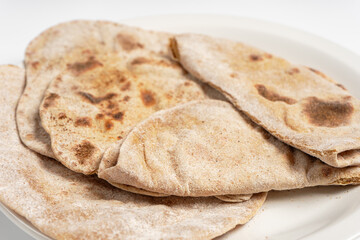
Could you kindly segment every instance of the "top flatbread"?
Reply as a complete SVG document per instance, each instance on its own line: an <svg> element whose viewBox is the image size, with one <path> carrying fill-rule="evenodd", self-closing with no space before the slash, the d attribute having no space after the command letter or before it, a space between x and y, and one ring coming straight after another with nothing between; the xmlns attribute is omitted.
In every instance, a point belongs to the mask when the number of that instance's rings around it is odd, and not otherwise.
<svg viewBox="0 0 360 240"><path fill-rule="evenodd" d="M23 114L18 114L18 123L22 140L36 151L48 156L54 157L72 170L86 174L96 173L103 151L113 143L123 139L131 128L137 123L159 110L192 100L205 98L204 92L178 64L170 59L168 47L169 34L147 31L114 23L98 21L75 21L58 25L45 31L28 46L26 53L27 87L18 105ZM50 136L52 153L47 144L48 140L46 135L40 128L38 122L38 113L36 109L40 104L43 92L48 84L40 109L41 125Z"/></svg>
<svg viewBox="0 0 360 240"><path fill-rule="evenodd" d="M215 198L179 198L175 197L155 198L132 194L115 188L94 176L86 176L69 170L54 160L36 154L22 145L18 136L15 123L15 109L17 100L22 90L24 79L24 70L16 67L6 66L0 66L0 101L4 103L0 109L1 116L0 125L0 157L0 201L28 220L42 232L54 239L74 239L78 240L99 239L211 239L222 234L240 224L246 223L255 213L265 200L266 194L260 194L243 203L225 203Z"/></svg>
<svg viewBox="0 0 360 240"><path fill-rule="evenodd" d="M233 194L249 194L274 190L285 190L323 185L360 184L360 167L334 168L317 159L278 140L235 109L230 103L216 100L204 100L187 103L155 113L132 129L122 144L117 158L103 159L98 176L112 183L128 184L149 191L180 196L207 196Z"/></svg>
<svg viewBox="0 0 360 240"><path fill-rule="evenodd" d="M175 37L171 44L175 58L179 60L184 68L202 81L208 83L223 93L235 106L246 114L255 122L263 127L280 140L320 159L331 166L340 167L360 164L360 101L353 97L342 86L320 72L313 69L292 64L281 58L273 56L265 52L234 41L193 34L183 34Z"/></svg>

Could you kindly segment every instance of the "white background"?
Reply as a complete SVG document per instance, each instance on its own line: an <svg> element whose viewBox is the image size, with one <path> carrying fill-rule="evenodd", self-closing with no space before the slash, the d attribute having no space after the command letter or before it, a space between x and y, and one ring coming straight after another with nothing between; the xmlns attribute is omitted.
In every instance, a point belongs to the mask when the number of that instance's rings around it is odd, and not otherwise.
<svg viewBox="0 0 360 240"><path fill-rule="evenodd" d="M127 1L103 1L80 0L47 1L43 0L21 1L0 0L0 64L21 64L25 47L38 34L50 26L60 22L76 19L98 19L119 21L123 19L162 14L217 14L243 16L271 21L294 27L309 32L327 39L353 51L360 55L360 1L356 0L278 0L228 1L224 0L220 1L205 0L179 1L152 0L144 1L137 0ZM8 220L0 212L0 239L31 239Z"/></svg>

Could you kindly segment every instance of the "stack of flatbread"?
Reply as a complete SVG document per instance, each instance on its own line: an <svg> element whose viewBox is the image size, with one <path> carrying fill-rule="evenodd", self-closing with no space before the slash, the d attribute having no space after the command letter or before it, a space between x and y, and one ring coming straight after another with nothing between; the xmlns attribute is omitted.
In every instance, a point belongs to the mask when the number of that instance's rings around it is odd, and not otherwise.
<svg viewBox="0 0 360 240"><path fill-rule="evenodd" d="M268 191L294 189L323 185L360 184L360 102L341 85L317 70L293 64L283 59L241 43L194 34L177 35L160 32L149 31L105 21L73 21L55 26L45 31L30 43L25 53L25 69L9 65L0 67L1 128L0 171L0 201L27 219L42 232L55 239L211 239L249 221L264 202Z"/></svg>

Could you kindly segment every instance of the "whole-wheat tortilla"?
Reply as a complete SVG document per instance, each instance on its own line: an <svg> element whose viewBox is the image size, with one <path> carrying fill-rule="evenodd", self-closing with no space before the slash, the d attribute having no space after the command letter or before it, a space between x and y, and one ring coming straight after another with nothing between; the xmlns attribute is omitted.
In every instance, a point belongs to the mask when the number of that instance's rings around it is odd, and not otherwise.
<svg viewBox="0 0 360 240"><path fill-rule="evenodd" d="M98 170L100 172L114 166L116 163L119 156L120 151L121 143L115 143L117 144L113 144L105 151ZM165 194L146 190L129 185L127 185L117 182L115 182L107 181L114 186L123 190L128 191L134 193L150 196L159 197L163 197L171 195L172 194ZM252 194L241 194L237 195L223 195L213 196L223 201L228 202L241 202L249 200L252 196ZM214 95L216 95L215 93L214 91ZM108 178L103 178L106 179Z"/></svg>
<svg viewBox="0 0 360 240"><path fill-rule="evenodd" d="M180 196L204 196L244 194L249 194L274 190L284 190L323 185L360 184L360 167L334 168L317 159L281 142L235 109L230 103L216 100L203 100L183 104L170 109L159 111L137 125L128 135L122 144L117 158L103 159L98 176L112 183L126 184L149 191Z"/></svg>
<svg viewBox="0 0 360 240"><path fill-rule="evenodd" d="M155 198L133 194L112 187L103 181L93 176L86 176L69 170L56 161L37 154L28 149L21 143L17 133L15 121L15 107L22 90L24 79L24 70L17 67L7 66L0 66L0 100L3 104L1 108L0 135L1 142L0 149L0 201L28 220L42 232L55 239L197 239L210 239L222 234L240 224L246 223L255 213L265 200L266 194L256 194L248 201L241 203L226 203L214 198L181 198L175 197Z"/></svg>
<svg viewBox="0 0 360 240"><path fill-rule="evenodd" d="M230 40L213 38L208 36L193 34L176 35L172 42L173 54L186 70L202 81L208 83L224 94L235 106L246 114L255 122L263 127L280 140L320 159L331 166L340 167L360 164L360 101L354 97L341 85L317 70L293 64L285 60L255 48Z"/></svg>
<svg viewBox="0 0 360 240"><path fill-rule="evenodd" d="M109 145L124 138L128 132L135 124L149 116L154 112L181 103L197 99L204 99L205 95L202 89L183 69L180 65L171 59L168 47L168 40L171 35L166 33L147 31L110 22L98 21L73 21L58 25L47 30L30 43L26 51L26 62L27 85L18 107L20 112L17 117L20 135L24 143L39 153L55 158L72 170L86 174L91 174L96 172L103 153ZM48 144L49 138L40 126L38 119L38 109L40 105L41 125L50 136L51 142L51 150Z"/></svg>

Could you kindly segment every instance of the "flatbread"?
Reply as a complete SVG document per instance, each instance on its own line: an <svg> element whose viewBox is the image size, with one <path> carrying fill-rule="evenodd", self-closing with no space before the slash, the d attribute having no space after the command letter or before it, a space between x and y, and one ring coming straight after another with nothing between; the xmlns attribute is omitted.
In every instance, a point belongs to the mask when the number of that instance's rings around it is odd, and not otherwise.
<svg viewBox="0 0 360 240"><path fill-rule="evenodd" d="M30 146L36 151L48 156L54 157L70 169L74 171L88 174L96 173L102 154L113 143L123 139L133 126L156 111L196 99L204 99L205 95L201 87L193 81L180 65L171 59L168 47L168 40L171 35L166 33L147 31L114 23L101 21L74 21L55 26L47 30L29 44L26 53L26 64L28 84L19 107L25 114L18 116L20 134L24 142ZM50 136L53 156L50 152L43 133L39 139L35 132L39 131L36 108L40 105L40 111L41 125ZM47 84L48 85L41 106L39 102Z"/></svg>
<svg viewBox="0 0 360 240"><path fill-rule="evenodd" d="M115 165L119 156L120 151L121 143L119 144L114 144L107 149L104 154L99 167L99 172L100 172L109 168ZM170 195L172 194L164 194L156 192L148 191L147 191L143 189L134 187L130 185L127 185L115 182L108 181L110 184L116 187L126 191L139 194L156 197L165 197ZM242 194L238 195L227 195L213 196L223 201L228 202L241 202L249 200L252 196L252 194ZM213 95L216 95L215 91L214 91Z"/></svg>
<svg viewBox="0 0 360 240"><path fill-rule="evenodd" d="M120 148L122 141L119 143L115 143L113 144L107 149L105 151L102 158L104 159L101 163L99 167L99 169L105 169L107 168L118 158L119 154ZM168 194L164 194L153 192L148 191L131 186L118 183L114 183L108 182L113 186L129 192L144 195L156 197L164 197L169 196ZM224 198L225 201L228 198Z"/></svg>
<svg viewBox="0 0 360 240"><path fill-rule="evenodd" d="M220 195L249 194L274 190L287 190L322 185L360 184L360 167L334 168L317 159L278 140L235 109L230 103L216 100L203 100L183 104L170 109L157 112L133 128L122 144L118 158L106 167L101 168L98 176L110 182L126 184L149 191L180 196L209 196Z"/></svg>
<svg viewBox="0 0 360 240"><path fill-rule="evenodd" d="M210 239L222 234L240 224L246 223L255 213L264 202L266 194L255 195L248 201L241 203L225 203L213 198L179 198L175 197L161 198L154 198L129 193L112 187L108 184L94 176L86 176L69 170L56 161L37 154L22 145L18 136L15 123L15 109L17 100L22 90L24 78L24 70L17 67L7 66L0 66L0 98L3 105L1 109L0 134L1 143L0 150L0 201L28 220L43 233L55 239L201 239Z"/></svg>
<svg viewBox="0 0 360 240"><path fill-rule="evenodd" d="M246 45L229 40L213 38L208 36L193 34L183 34L175 37L171 44L174 55L186 70L202 81L208 83L224 94L236 107L242 111L255 122L263 127L280 140L320 159L331 166L342 167L360 164L360 101L354 97L341 85L317 70L293 64L283 59Z"/></svg>

